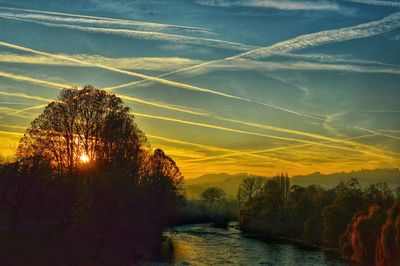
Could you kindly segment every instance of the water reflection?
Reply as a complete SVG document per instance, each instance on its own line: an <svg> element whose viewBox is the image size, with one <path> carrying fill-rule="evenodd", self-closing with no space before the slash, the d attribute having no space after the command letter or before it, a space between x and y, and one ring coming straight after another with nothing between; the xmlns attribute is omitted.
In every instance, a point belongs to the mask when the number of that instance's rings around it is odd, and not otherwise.
<svg viewBox="0 0 400 266"><path fill-rule="evenodd" d="M309 250L300 249L292 245L284 244L276 244L266 243L242 234L235 224L231 224L227 230L214 228L207 224L200 224L196 225L188 225L176 227L164 233L169 239L168 245L169 245L171 254L170 263L176 265L348 265L339 259L331 257L321 251Z"/></svg>

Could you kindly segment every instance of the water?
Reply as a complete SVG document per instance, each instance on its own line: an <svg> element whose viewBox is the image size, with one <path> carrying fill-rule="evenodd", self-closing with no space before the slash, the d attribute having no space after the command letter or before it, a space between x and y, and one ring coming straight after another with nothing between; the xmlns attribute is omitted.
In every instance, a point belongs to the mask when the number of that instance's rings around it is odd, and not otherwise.
<svg viewBox="0 0 400 266"><path fill-rule="evenodd" d="M180 265L275 265L348 265L339 259L328 255L321 251L300 249L295 246L290 244L268 243L249 237L242 233L232 222L227 230L214 228L208 224L186 225L173 228L164 234L169 239L166 245L169 246L170 254L169 264Z"/></svg>

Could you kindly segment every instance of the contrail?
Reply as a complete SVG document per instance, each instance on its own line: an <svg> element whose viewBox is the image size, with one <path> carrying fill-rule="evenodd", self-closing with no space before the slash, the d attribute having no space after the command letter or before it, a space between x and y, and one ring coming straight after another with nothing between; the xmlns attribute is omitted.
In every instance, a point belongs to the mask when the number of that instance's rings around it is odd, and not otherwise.
<svg viewBox="0 0 400 266"><path fill-rule="evenodd" d="M351 141L354 138L346 139L338 139L325 136L317 134L311 133L295 130L278 127L261 124L248 122L234 119L229 119L217 116L216 118L224 121L236 123L253 127L258 128L285 133L316 139L323 140L330 142L339 143L356 147L361 147L377 152L382 152L380 149L359 143ZM368 132L373 133L373 130ZM367 132L369 130L363 129ZM378 134L380 133L376 132L374 133ZM359 129L361 128L356 128Z"/></svg>
<svg viewBox="0 0 400 266"><path fill-rule="evenodd" d="M33 23L50 27L64 28L83 31L89 32L100 33L112 34L127 37L132 37L138 39L162 41L167 41L177 43L190 44L213 47L232 50L244 51L248 51L257 48L257 46L247 45L239 43L220 40L207 38L195 37L173 34L150 31L142 31L127 29L106 28L82 26L66 24L52 23L43 22L35 20L29 19L20 18L15 15L8 15L4 13L0 13L0 17L27 22Z"/></svg>
<svg viewBox="0 0 400 266"><path fill-rule="evenodd" d="M146 134L146 136L151 138L158 139L169 142L179 144L188 145L198 147L204 149L215 151L232 152L238 153L240 155L255 157L259 159L271 159L275 161L279 161L297 166L304 166L301 164L290 161L285 160L276 158L274 157L255 154L254 154L250 152L239 151L231 149L229 149L213 146L199 144L188 142L172 139L162 137L154 135L148 134Z"/></svg>
<svg viewBox="0 0 400 266"><path fill-rule="evenodd" d="M168 117L145 114L140 113L132 112L136 116L173 122L190 125L213 129L214 129L242 134L275 139L287 141L304 143L332 148L354 152L359 152L370 156L393 160L393 158L389 156L382 154L377 154L377 153L364 150L344 147L335 145L325 144L322 142L315 142L306 140L290 138L286 137L282 137L271 135L254 132L241 130L225 127L209 124L178 119Z"/></svg>
<svg viewBox="0 0 400 266"><path fill-rule="evenodd" d="M46 107L48 105L46 104L42 104L44 105L39 105L23 109L17 111L9 115L16 114L17 114L28 111L33 110L41 109Z"/></svg>
<svg viewBox="0 0 400 266"><path fill-rule="evenodd" d="M160 78L169 76L175 74L189 71L218 63L234 60L245 57L258 59L278 54L287 54L293 51L320 46L329 43L338 42L369 37L392 31L400 26L400 12L398 12L379 20L365 23L354 26L338 29L324 31L303 35L265 47L253 50L233 56L215 60L208 61L200 64L172 71L158 76ZM116 89L140 84L147 81L139 81L106 88L109 89Z"/></svg>
<svg viewBox="0 0 400 266"><path fill-rule="evenodd" d="M258 154L262 153L278 151L292 149L305 147L315 145L313 144L299 144L301 145L297 145L278 147L272 148L248 152L248 153L253 154ZM205 161L214 159L225 158L238 155L235 151L234 153L210 157L199 159L193 159L181 161L184 162L192 162ZM345 139L348 140L352 140L369 137L374 136L376 135L374 134L370 134L368 135L364 135L356 137ZM320 143L324 143L323 144L329 143L332 141L326 141Z"/></svg>
<svg viewBox="0 0 400 266"><path fill-rule="evenodd" d="M134 72L120 69L100 64L94 64L81 60L62 55L53 54L24 47L0 41L0 46L3 46L15 49L32 53L51 57L59 59L73 62L89 66L94 66L111 71L128 75L138 78L156 82L162 84L168 85L169 86L188 90L201 92L220 96L224 97L257 104L260 105L279 110L300 116L314 119L324 121L324 119L319 117L306 114L302 113L292 110L257 101L242 97L216 91L208 89L164 79Z"/></svg>
<svg viewBox="0 0 400 266"><path fill-rule="evenodd" d="M85 18L98 20L103 21L101 20L107 21L110 23L115 23L129 25L137 26L160 27L164 28L165 27L179 28L192 30L209 31L213 31L210 29L204 28L179 25L169 24L165 24L149 22L145 22L132 20L120 19L111 18L95 16L92 16L76 14L56 12L44 11L38 10L26 9L7 7L0 7L0 9L18 11L35 13L42 14L46 14L62 16L81 18Z"/></svg>
<svg viewBox="0 0 400 266"><path fill-rule="evenodd" d="M400 7L400 3L398 2L389 1L371 0L348 0L348 2L350 2L362 4L372 5L379 6L396 7Z"/></svg>
<svg viewBox="0 0 400 266"><path fill-rule="evenodd" d="M311 138L315 139L326 140L333 142L349 145L357 147L362 147L379 152L383 152L378 149L358 143L337 139L332 138L316 134L283 128L261 124L232 119L217 116L214 118L224 121L228 122L237 123L248 126L285 133L293 134ZM191 114L203 116L210 116L209 114L180 107L177 107L165 104L152 102L124 95L117 94L117 96L129 101L132 101L152 106ZM31 77L21 76L22 80L40 84L46 83L46 81L35 79L29 78ZM7 115L12 115L23 112L29 110L38 109L43 108L43 104L37 107L39 108L31 107L20 110L16 112L10 113ZM297 141L302 141L301 139L287 138L280 137L271 135L267 135L273 138L278 138L282 140ZM31 96L27 95L27 97L33 97ZM13 76L13 74L9 74L9 75Z"/></svg>
<svg viewBox="0 0 400 266"><path fill-rule="evenodd" d="M33 96L22 93L13 93L2 91L0 91L0 95L15 97L29 99L39 101L50 102L53 100L46 98L45 98L38 96Z"/></svg>
<svg viewBox="0 0 400 266"><path fill-rule="evenodd" d="M400 140L400 137L395 136L379 132L368 129L363 128L359 127L353 127L356 129L372 133L376 135L384 136L390 138L398 140Z"/></svg>
<svg viewBox="0 0 400 266"><path fill-rule="evenodd" d="M19 132L5 131L1 131L0 129L0 134L13 135L21 136L24 134Z"/></svg>
<svg viewBox="0 0 400 266"><path fill-rule="evenodd" d="M185 108L179 107L174 106L163 103L157 103L141 99L125 95L117 94L116 95L116 96L124 100L135 102L151 106L165 109L169 109L169 110L181 112L195 115L204 116L209 116L206 113L189 109Z"/></svg>
<svg viewBox="0 0 400 266"><path fill-rule="evenodd" d="M145 100L134 97L129 96L120 94L116 94L116 96L127 101L135 102L156 107L190 114L206 116L207 114L203 112L193 110L186 108L174 106L162 103L158 103ZM62 84L50 82L25 76L17 75L10 73L0 72L0 77L4 77L20 81L30 82L30 83L42 85L60 90L61 88L65 88L72 87L72 85ZM0 92L1 95L11 96L24 98L42 101L51 102L52 100L20 93L16 93Z"/></svg>
<svg viewBox="0 0 400 266"><path fill-rule="evenodd" d="M59 88L57 89L66 88L71 86L73 85L70 85L59 83L47 81L42 80L28 77L15 74L11 73L3 72L0 71L0 77L16 80L21 81L30 82L44 86L52 88Z"/></svg>

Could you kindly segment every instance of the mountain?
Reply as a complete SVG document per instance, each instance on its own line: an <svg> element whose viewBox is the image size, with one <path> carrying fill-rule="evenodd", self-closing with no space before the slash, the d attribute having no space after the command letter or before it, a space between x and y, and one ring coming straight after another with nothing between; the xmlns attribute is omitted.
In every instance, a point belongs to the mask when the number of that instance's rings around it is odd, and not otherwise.
<svg viewBox="0 0 400 266"><path fill-rule="evenodd" d="M347 172L342 172L330 174L322 174L318 172L313 173L308 175L299 175L291 177L291 183L304 186L311 184L318 184L324 187L332 187L336 185L343 180L347 180L351 178L357 178L362 186L367 186L374 183L385 182L391 187L394 188L400 185L400 171L397 167L392 169L374 169L370 170L364 169L356 171Z"/></svg>
<svg viewBox="0 0 400 266"><path fill-rule="evenodd" d="M366 170L366 169L348 172L341 172L330 174L324 174L317 172L306 175L298 175L291 177L290 181L292 185L299 185L306 186L312 184L317 184L323 187L328 188L336 186L340 181L352 178L357 178L362 186L364 187L374 183L385 182L392 188L400 187L400 171L397 167L393 169L378 169ZM218 187L223 189L227 193L228 197L235 197L239 186L243 179L250 177L257 177L257 176L245 173L233 174L233 175L225 173L216 173L214 174L207 174L191 179L185 180L185 184L187 195L189 199L198 199L203 191L207 188L212 187ZM263 176L267 179L271 178Z"/></svg>

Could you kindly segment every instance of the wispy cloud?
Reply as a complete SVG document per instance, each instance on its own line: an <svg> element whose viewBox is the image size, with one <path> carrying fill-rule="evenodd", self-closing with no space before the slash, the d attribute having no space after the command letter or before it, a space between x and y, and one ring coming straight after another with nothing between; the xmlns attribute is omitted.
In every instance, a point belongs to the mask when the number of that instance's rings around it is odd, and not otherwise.
<svg viewBox="0 0 400 266"><path fill-rule="evenodd" d="M292 141L310 143L327 146L325 144L321 144L300 139L289 138L271 135L257 133L228 128L200 123L190 121L186 121L172 118L167 118L158 116L154 116L143 114L139 114L142 116L146 116L149 118L156 118L160 119L174 122L190 124L191 125L200 126L217 129L244 134L256 136L265 137L286 141ZM278 131L285 133L290 133L304 136L341 142L340 140L335 140L325 137L298 131L278 128L264 125L260 125L252 123L236 120L236 122L252 126L261 127L265 129L273 130ZM140 101L141 103L176 111L184 112L194 114L198 114L205 115L200 112L197 112L189 109L171 106L166 104L154 103L149 101L138 99L131 97L131 100L136 101ZM33 83L47 83L40 80L32 79L28 77L23 77L22 75L21 80L28 80ZM329 145L330 147L335 148L341 149L352 150L353 149L337 146ZM56 58L60 58L58 57L69 59L67 60L77 61L77 59L72 60L68 57L57 55L53 55ZM133 73L131 72L118 69L117 68L116 72L129 73ZM365 153L370 154L370 151L359 149ZM104 68L114 70L114 68L107 67L101 66ZM22 49L30 51L33 49L26 48ZM40 54L46 54L48 53L42 52L37 52ZM359 148L362 145L356 144ZM322 119L326 124L326 119ZM122 96L126 98L130 96ZM229 118L224 120L229 121ZM287 111L292 112L291 109ZM15 47L12 44L11 47ZM140 74L134 74L137 75L142 75ZM0 46L2 43L0 41ZM9 46L11 44L6 44ZM51 56L52 54L48 54ZM229 122L233 122L233 120Z"/></svg>
<svg viewBox="0 0 400 266"><path fill-rule="evenodd" d="M274 139L284 141L304 143L319 146L327 147L335 149L344 150L350 152L359 152L369 156L380 158L388 160L396 160L393 158L385 154L381 153L376 153L376 151L372 151L364 148L363 145L356 143L357 147L347 147L328 144L321 142L315 142L307 140L285 137L278 136L266 134L250 131L240 130L232 128L216 125L185 120L161 116L145 114L135 112L134 115L136 116L167 121L172 122L201 127L219 130L241 134ZM334 140L328 138L329 141ZM348 143L352 143L353 142L347 141ZM346 141L342 140L344 144Z"/></svg>
<svg viewBox="0 0 400 266"><path fill-rule="evenodd" d="M44 97L28 95L24 93L16 93L10 92L0 91L0 95L8 96L13 97L23 98L38 101L49 102L53 101L51 99L43 98Z"/></svg>
<svg viewBox="0 0 400 266"><path fill-rule="evenodd" d="M379 20L365 23L354 26L339 29L329 30L304 35L269 46L251 51L235 56L227 58L226 61L243 57L256 58L256 59L270 56L276 54L286 54L294 51L312 48L326 44L346 41L374 36L392 31L400 27L400 12L398 12Z"/></svg>
<svg viewBox="0 0 400 266"><path fill-rule="evenodd" d="M256 154L269 153L279 151L293 149L302 148L313 145L315 144L299 144L301 145L296 145L277 147L267 149L257 150L249 152L247 153L255 155ZM212 160L231 157L233 156L237 156L238 154L237 152L233 152L231 153L215 156L209 156L204 158L194 159L185 160L182 162L196 162ZM349 138L345 140L347 141L374 136L376 134L370 134L368 135L364 135L352 138ZM331 141L324 141L323 144L329 143Z"/></svg>
<svg viewBox="0 0 400 266"><path fill-rule="evenodd" d="M160 102L150 101L130 96L120 94L116 94L116 96L126 101L134 102L151 106L180 112L185 113L197 115L206 116L207 114L203 112L191 109L178 106L176 106Z"/></svg>
<svg viewBox="0 0 400 266"><path fill-rule="evenodd" d="M398 2L388 1L370 0L347 0L350 2L362 4L374 5L379 6L396 7L400 7L400 3Z"/></svg>
<svg viewBox="0 0 400 266"><path fill-rule="evenodd" d="M400 66L377 66L365 65L347 64L329 63L309 62L305 61L287 62L282 62L260 61L245 59L241 58L234 61L218 63L209 67L209 69L204 69L204 71L211 71L215 69L226 69L251 70L268 71L289 70L312 71L333 71L348 72L371 73L378 73L393 74L397 75L400 74ZM202 71L202 69L197 71Z"/></svg>
<svg viewBox="0 0 400 266"><path fill-rule="evenodd" d="M87 67L95 67L96 64L100 64L125 69L134 69L158 71L172 71L180 68L198 64L202 62L201 60L196 60L188 58L172 57L137 57L115 58L106 57L98 55L93 55L81 54L71 55L63 54L63 55L80 60L83 60L92 63ZM47 56L35 55L26 55L11 53L0 53L0 62L5 63L35 64L50 65L83 66L75 62L52 58Z"/></svg>
<svg viewBox="0 0 400 266"><path fill-rule="evenodd" d="M63 21L79 23L86 23L97 24L105 26L111 25L130 26L138 26L150 28L176 28L192 30L207 31L211 31L211 29L181 25L167 24L147 22L138 21L132 20L111 18L95 16L57 12L53 12L37 10L17 8L7 7L0 7L0 9L24 12L29 12L26 14L19 14L21 17L30 18L42 19L43 20ZM30 13L42 14L53 15L57 16L40 16L42 17L34 16Z"/></svg>
<svg viewBox="0 0 400 266"><path fill-rule="evenodd" d="M350 27L324 31L303 35L265 47L257 49L222 59L208 61L197 65L172 71L158 76L158 78L164 78L175 74L187 72L202 68L206 68L212 65L224 63L228 61L232 61L243 58L249 58L258 59L276 55L288 55L295 51L319 46L330 43L339 42L362 38L365 38L389 32L400 27L400 12L398 12L379 20L365 23ZM133 82L112 87L113 90L129 86L131 87L141 85L149 80Z"/></svg>
<svg viewBox="0 0 400 266"><path fill-rule="evenodd" d="M225 148L216 146L206 145L190 142L168 138L150 134L145 135L151 139L159 140L172 143L181 145L192 146L203 149L211 151L224 152L228 152L231 156L231 154L248 156L253 157L260 159L271 159L271 156L269 156L259 155L253 152L242 151L238 150ZM225 155L221 155L221 156L228 157L226 154ZM203 159L200 160L204 160L204 157Z"/></svg>
<svg viewBox="0 0 400 266"><path fill-rule="evenodd" d="M319 140L323 140L346 145L352 146L367 153L371 151L384 154L384 151L371 147L357 143L334 138L317 134L296 130L256 123L226 118L218 116L212 116L216 119L227 122L235 123L255 128L258 128L282 133L295 135ZM302 139L290 138L247 131L240 130L208 124L190 121L151 115L145 114L137 114L140 116L151 118L157 118L163 120L187 124L190 125L205 127L227 131L238 133L262 137L266 137L284 141L291 141L309 143L309 144L326 146L332 148L342 149L343 147L308 141ZM210 116L209 114L200 110L195 110L184 107L171 105L166 103L150 101L125 95L117 94L117 96L124 100L156 107L194 115L205 116ZM52 100L20 93L13 93L3 92L3 95L40 100L47 102ZM9 115L12 115L34 109L40 109L44 107L44 105L38 105L40 106L26 108L18 111L9 113ZM32 83L46 83L46 81L31 79L28 77L22 76L23 80L28 80ZM328 127L328 121L332 120L331 115L329 119L325 120L324 127ZM337 115L334 116L336 119Z"/></svg>
<svg viewBox="0 0 400 266"><path fill-rule="evenodd" d="M29 52L34 54L47 56L58 59L65 60L77 63L88 66L92 66L131 76L150 81L152 81L163 84L173 87L188 90L221 96L227 98L234 99L263 106L306 118L321 120L323 121L325 119L318 116L311 115L285 108L262 102L255 100L233 95L209 89L191 85L179 82L168 80L158 77L151 76L117 68L100 64L93 64L89 62L82 60L58 54L54 54L36 50L29 48L21 46L0 41L0 46L2 46L22 51Z"/></svg>
<svg viewBox="0 0 400 266"><path fill-rule="evenodd" d="M340 8L336 3L327 1L304 1L282 0L196 0L198 4L211 6L230 7L235 7L239 6L246 7L269 8L284 10L339 10Z"/></svg>
<svg viewBox="0 0 400 266"><path fill-rule="evenodd" d="M382 136L383 136L394 139L399 140L400 140L400 137L395 136L384 133L381 132L368 129L359 127L355 127L353 128L357 129L367 132Z"/></svg>
<svg viewBox="0 0 400 266"><path fill-rule="evenodd" d="M18 81L29 82L48 87L53 88L59 88L57 89L67 88L73 86L70 84L64 84L55 82L47 81L42 80L25 76L15 74L11 73L3 72L0 71L0 77L16 80Z"/></svg>
<svg viewBox="0 0 400 266"><path fill-rule="evenodd" d="M131 96L119 94L115 95L126 101L138 103L160 108L191 114L198 115L206 115L205 113L200 111L178 106L176 106L161 102L156 102L138 98ZM61 84L49 82L46 81L25 76L17 75L9 73L0 72L0 77L10 78L15 80L27 82L40 85L44 85L48 87L54 88L59 90L63 88L68 88L72 87L67 85L61 86ZM48 102L51 102L52 100L37 96L28 95L23 93L15 93L0 91L0 95L16 97ZM28 108L22 110L31 110L32 107Z"/></svg>
<svg viewBox="0 0 400 266"><path fill-rule="evenodd" d="M110 34L131 38L146 40L161 41L165 41L182 44L190 44L202 46L213 47L223 49L243 51L253 50L258 46L249 45L233 42L215 39L196 37L158 32L150 31L144 31L125 29L110 28L92 27L83 26L66 24L50 23L29 19L23 19L11 14L0 13L0 17L10 19L18 20L26 22L34 23L50 27L63 28L88 32Z"/></svg>

